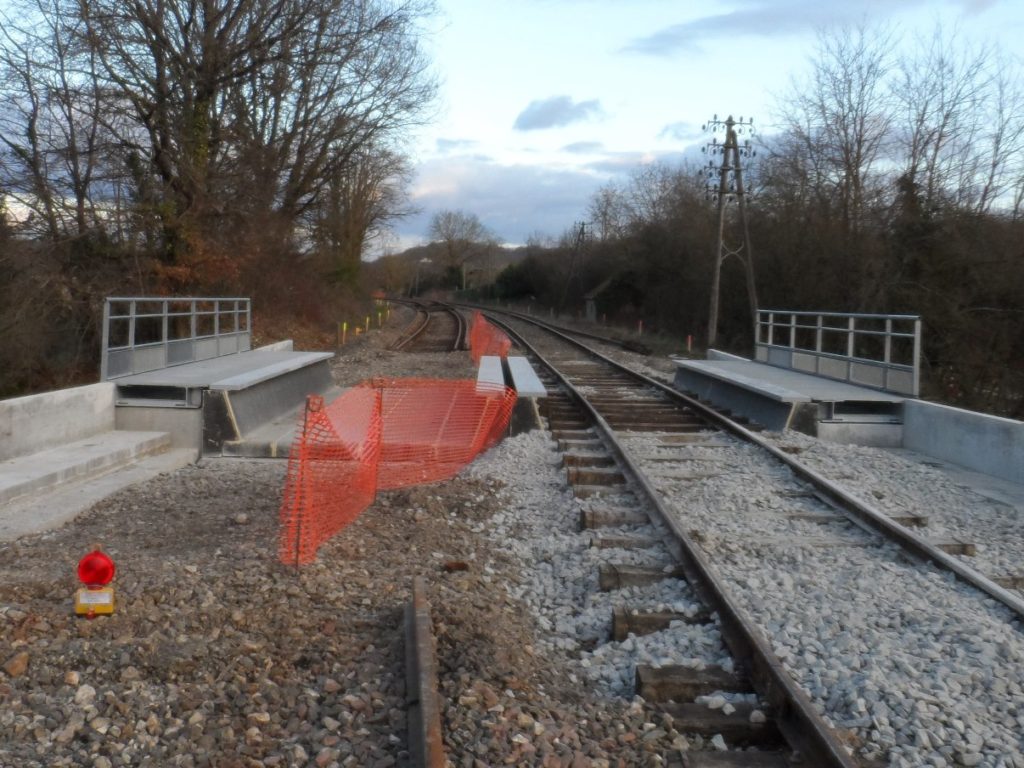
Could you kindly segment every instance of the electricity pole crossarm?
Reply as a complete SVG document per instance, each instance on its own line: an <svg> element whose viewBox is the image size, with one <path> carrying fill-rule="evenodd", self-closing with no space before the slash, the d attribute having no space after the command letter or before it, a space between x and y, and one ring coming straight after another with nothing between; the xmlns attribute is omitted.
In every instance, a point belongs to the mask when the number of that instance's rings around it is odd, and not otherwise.
<svg viewBox="0 0 1024 768"><path fill-rule="evenodd" d="M709 155L721 154L721 164L716 168L713 160L709 160L705 173L707 180L707 192L716 198L718 206L718 226L714 253L711 292L709 304L708 349L712 348L717 340L717 332L721 275L721 266L728 256L734 255L744 263L752 326L756 328L757 314L757 299L752 250L747 219L746 196L743 183L741 157L751 157L755 154L748 139L741 148L737 133L753 133L752 120L734 120L731 115L721 122L716 115L703 128L712 132L725 129L725 143L719 144L715 138L702 150ZM739 247L730 250L725 243L725 233L727 213L726 204L734 199L738 204L742 241ZM717 180L717 190L713 189Z"/></svg>

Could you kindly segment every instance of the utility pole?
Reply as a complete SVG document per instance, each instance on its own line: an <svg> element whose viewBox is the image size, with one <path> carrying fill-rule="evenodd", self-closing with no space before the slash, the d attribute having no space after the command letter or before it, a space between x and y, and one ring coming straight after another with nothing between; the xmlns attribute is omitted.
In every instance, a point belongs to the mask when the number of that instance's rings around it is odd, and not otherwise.
<svg viewBox="0 0 1024 768"><path fill-rule="evenodd" d="M576 264L586 241L588 222L575 222L574 227L576 234L570 261L569 270L565 281L561 298L559 303L558 310L559 314L563 311L571 281L575 275Z"/></svg>
<svg viewBox="0 0 1024 768"><path fill-rule="evenodd" d="M756 153L748 138L741 147L737 135L744 133L753 134L753 119L746 120L742 117L737 121L730 115L723 122L716 115L703 128L712 132L725 130L725 140L720 145L715 137L702 151L711 156L721 154L721 163L717 168L712 158L705 169L708 195L718 200L718 222L709 310L708 337L707 345L709 349L714 346L717 336L721 271L722 263L730 256L735 256L745 265L747 290L752 322L756 339L757 312L758 306L753 261L753 254L749 233L744 185L742 175L741 157L751 158ZM726 205L733 200L738 204L742 241L738 247L731 248L725 242Z"/></svg>

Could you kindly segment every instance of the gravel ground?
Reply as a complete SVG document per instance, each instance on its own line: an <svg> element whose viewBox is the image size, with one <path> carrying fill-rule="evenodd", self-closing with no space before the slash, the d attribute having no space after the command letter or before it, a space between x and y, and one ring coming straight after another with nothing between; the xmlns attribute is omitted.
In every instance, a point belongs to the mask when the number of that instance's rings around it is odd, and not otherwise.
<svg viewBox="0 0 1024 768"><path fill-rule="evenodd" d="M285 467L278 461L210 460L114 495L62 529L0 546L0 766L407 766L402 613L414 576L426 576L438 642L444 732L451 765L477 768L500 765L591 767L677 765L681 751L716 747L677 732L670 717L652 714L630 691L635 663L730 664L714 625L681 626L621 643L605 643L613 604L696 612L697 604L683 581L607 594L595 589L600 562L667 563L664 550L597 550L576 528L581 505L566 488L557 452L543 431L506 439L451 481L384 494L355 523L324 546L316 564L297 573L276 563L276 519ZM678 496L677 508L689 525L706 531L703 543L800 683L836 724L852 730L863 754L896 766L949 765L1024 766L1024 645L997 606L983 603L934 569L910 567L886 547L864 546L861 532L842 528L827 534L858 545L826 550L792 541L822 535L820 527L779 513L821 511L806 499L779 496L779 489L797 487L786 471L768 467L752 448L694 449L690 460L728 467L727 473L683 486L661 462L659 483ZM846 467L853 485L896 510L923 509L950 534L979 519L978 501L961 489L873 453L787 435L777 438L823 466ZM386 350L412 312L396 306L389 326L349 342L333 365L341 386L375 376L473 376L468 354L406 354ZM118 612L89 622L70 616L75 561L96 542L118 561ZM672 364L619 350L616 355L665 378ZM993 567L1006 568L1009 548L981 554ZM647 437L634 441L638 454L660 452Z"/></svg>
<svg viewBox="0 0 1024 768"><path fill-rule="evenodd" d="M566 489L556 453L543 432L507 440L452 481L386 493L352 525L323 547L315 564L296 572L276 562L277 515L285 469L283 461L208 460L120 492L59 529L0 546L0 767L11 768L62 766L401 766L407 764L402 613L414 576L427 577L437 636L447 745L451 765L641 766L673 763L681 750L704 746L675 732L670 717L653 718L629 696L621 664L632 652L627 645L602 659L595 647L610 625L610 599L594 593L597 562L628 554L592 549L575 530L579 507ZM404 311L396 308L390 326L347 344L333 367L338 384L349 386L371 375L471 376L468 354L412 355L385 350L401 328ZM97 544L117 561L117 612L91 621L71 616L75 562ZM636 604L695 609L689 595L656 589L634 593ZM715 659L722 655L715 636L693 640L689 653ZM552 540L571 550L566 566ZM543 608L533 600L544 582ZM551 570L565 577L537 581Z"/></svg>

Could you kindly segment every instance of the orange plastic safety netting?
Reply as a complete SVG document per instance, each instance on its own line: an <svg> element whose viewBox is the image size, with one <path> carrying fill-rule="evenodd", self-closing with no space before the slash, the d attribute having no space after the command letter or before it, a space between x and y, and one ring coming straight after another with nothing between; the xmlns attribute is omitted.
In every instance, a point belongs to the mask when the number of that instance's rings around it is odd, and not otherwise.
<svg viewBox="0 0 1024 768"><path fill-rule="evenodd" d="M319 546L353 520L372 502L377 489L393 489L452 477L481 452L495 443L505 432L516 397L514 390L501 386L461 380L377 379L361 383L325 407L320 398L309 398L302 428L292 447L280 516L280 561L297 566L314 561Z"/></svg>
<svg viewBox="0 0 1024 768"><path fill-rule="evenodd" d="M374 389L354 388L344 393L326 407L320 397L308 397L301 428L291 448L280 517L279 557L283 563L298 565L312 562L320 545L352 521L373 501L376 491L376 478L380 449L381 425L380 393Z"/></svg>
<svg viewBox="0 0 1024 768"><path fill-rule="evenodd" d="M506 430L516 398L515 391L505 386L462 380L377 379L369 383L382 392L382 436L380 461L378 469L378 489L393 489L452 477L478 454L495 443Z"/></svg>
<svg viewBox="0 0 1024 768"><path fill-rule="evenodd" d="M472 317L469 338L470 353L475 364L479 364L481 357L488 355L506 357L512 345L511 339L502 331L487 321L480 312L476 310Z"/></svg>

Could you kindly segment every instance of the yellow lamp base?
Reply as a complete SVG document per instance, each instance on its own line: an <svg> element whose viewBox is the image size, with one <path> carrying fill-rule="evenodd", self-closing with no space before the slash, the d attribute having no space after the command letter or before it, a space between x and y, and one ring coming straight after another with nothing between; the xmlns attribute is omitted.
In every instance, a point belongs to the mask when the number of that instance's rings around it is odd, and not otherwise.
<svg viewBox="0 0 1024 768"><path fill-rule="evenodd" d="M84 588L77 590L75 598L75 615L108 615L114 612L115 603L113 587L103 587L101 588Z"/></svg>

